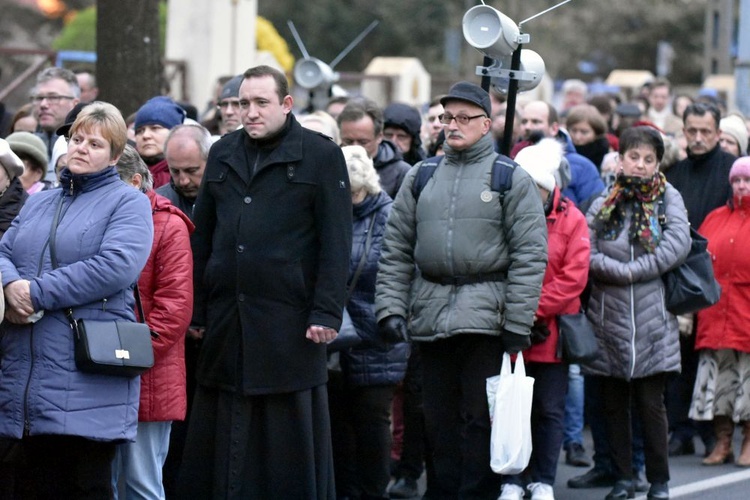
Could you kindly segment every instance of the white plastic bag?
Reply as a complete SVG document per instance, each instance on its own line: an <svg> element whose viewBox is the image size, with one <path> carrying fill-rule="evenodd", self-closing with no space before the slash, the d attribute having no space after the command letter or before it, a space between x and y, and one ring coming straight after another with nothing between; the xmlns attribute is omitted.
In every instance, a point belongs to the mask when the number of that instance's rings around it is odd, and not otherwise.
<svg viewBox="0 0 750 500"><path fill-rule="evenodd" d="M495 473L507 475L519 474L527 467L532 450L531 429L531 414L534 379L526 376L522 354L518 353L515 365L515 371L511 373L511 362L509 353L504 353L500 375L487 378L487 391L492 425L491 434L490 466Z"/></svg>

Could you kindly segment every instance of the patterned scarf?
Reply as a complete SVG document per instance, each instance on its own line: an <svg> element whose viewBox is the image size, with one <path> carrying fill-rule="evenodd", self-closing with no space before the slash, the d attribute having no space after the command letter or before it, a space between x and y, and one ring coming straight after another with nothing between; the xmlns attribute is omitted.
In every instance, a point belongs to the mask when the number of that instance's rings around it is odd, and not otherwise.
<svg viewBox="0 0 750 500"><path fill-rule="evenodd" d="M655 210L657 200L666 190L666 177L660 172L650 178L619 175L611 191L594 220L594 228L598 237L604 240L615 240L623 230L627 203L632 203L633 213L629 230L629 240L632 242L639 241L648 253L653 253L658 245L661 234L661 228Z"/></svg>

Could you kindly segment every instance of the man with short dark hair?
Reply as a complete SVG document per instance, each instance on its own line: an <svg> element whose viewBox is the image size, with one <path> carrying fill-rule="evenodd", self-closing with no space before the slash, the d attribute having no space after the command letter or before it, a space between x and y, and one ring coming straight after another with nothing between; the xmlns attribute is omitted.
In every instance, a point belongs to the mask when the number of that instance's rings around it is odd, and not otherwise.
<svg viewBox="0 0 750 500"><path fill-rule="evenodd" d="M242 129L227 134L212 146L194 211L196 229L192 239L196 288L193 325L205 327L197 376L198 383L178 486L179 498L335 498L330 428L327 398L327 342L335 338L342 321L352 241L352 203L347 169L342 150L327 137L301 127L292 113L293 103L284 74L266 65L247 69L239 91Z"/></svg>
<svg viewBox="0 0 750 500"><path fill-rule="evenodd" d="M422 358L424 411L428 440L433 448L434 478L429 487L434 498L460 498L497 499L503 479L490 469L490 419L487 402L486 379L499 373L504 352L515 354L531 345L529 335L538 303L547 260L546 221L538 190L532 178L508 158L495 154L490 129L490 98L486 91L471 82L458 82L441 101L445 111L441 116L446 138L445 155L417 195L412 190L422 163L410 170L395 201L387 224L376 287L376 315L384 338L406 337L407 322L412 340L419 343ZM511 179L511 185L495 186L491 181L494 168L500 168Z"/></svg>
<svg viewBox="0 0 750 500"><path fill-rule="evenodd" d="M388 194L391 198L395 198L406 174L411 166L403 160L403 156L397 147L391 142L383 138L384 120L382 111L376 103L369 99L362 98L350 100L340 114L337 119L341 135L341 146L358 145L363 147L373 162L380 179L380 185Z"/></svg>
<svg viewBox="0 0 750 500"><path fill-rule="evenodd" d="M720 146L720 112L717 107L706 103L693 103L686 108L683 119L685 137L687 141L688 157L680 161L665 172L666 178L682 195L690 224L695 229L699 228L706 216L715 209L726 204L732 195L729 172L736 157L722 150ZM680 336L682 363L682 372L667 383L666 400L670 429L672 433L669 444L669 455L691 455L695 453L693 439L696 432L696 426L688 416L698 365L698 353L694 350L695 336L695 326ZM705 447L705 456L712 451L714 440L711 429L701 422L697 427ZM681 326L689 324L683 320Z"/></svg>

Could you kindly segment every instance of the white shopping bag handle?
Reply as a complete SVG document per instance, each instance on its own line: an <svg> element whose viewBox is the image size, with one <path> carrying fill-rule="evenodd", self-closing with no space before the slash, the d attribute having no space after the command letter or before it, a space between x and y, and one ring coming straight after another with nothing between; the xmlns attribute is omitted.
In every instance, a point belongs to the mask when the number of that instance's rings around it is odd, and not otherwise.
<svg viewBox="0 0 750 500"><path fill-rule="evenodd" d="M515 376L522 377L526 377L525 366L522 353L520 351L517 355L514 369L511 371L511 359L509 353L505 352L503 356L503 360L501 370L501 375L508 375L512 373Z"/></svg>

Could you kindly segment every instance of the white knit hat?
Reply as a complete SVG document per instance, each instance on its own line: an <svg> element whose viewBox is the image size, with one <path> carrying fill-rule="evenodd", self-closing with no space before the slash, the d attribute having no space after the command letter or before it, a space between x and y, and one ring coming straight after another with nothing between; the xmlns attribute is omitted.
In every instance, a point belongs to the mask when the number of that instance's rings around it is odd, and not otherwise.
<svg viewBox="0 0 750 500"><path fill-rule="evenodd" d="M550 192L554 191L555 183L554 173L559 167L563 157L563 147L561 143L553 138L545 138L535 145L525 147L516 155L515 160L532 178L538 186Z"/></svg>
<svg viewBox="0 0 750 500"><path fill-rule="evenodd" d="M748 148L748 131L743 119L736 115L730 115L720 120L720 130L732 136L738 143L740 150L740 155L746 155Z"/></svg>

